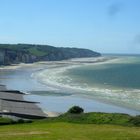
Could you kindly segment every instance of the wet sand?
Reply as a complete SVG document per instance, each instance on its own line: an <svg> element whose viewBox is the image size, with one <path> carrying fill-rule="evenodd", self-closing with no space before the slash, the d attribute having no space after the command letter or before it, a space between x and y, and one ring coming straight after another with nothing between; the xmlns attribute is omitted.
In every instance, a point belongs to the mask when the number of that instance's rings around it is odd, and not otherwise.
<svg viewBox="0 0 140 140"><path fill-rule="evenodd" d="M103 102L92 99L90 99L83 97L79 95L71 95L67 93L61 92L63 93L58 92L54 93L54 91L47 86L37 81L37 79L33 78L31 75L35 72L42 71L40 70L58 66L58 63L64 65L69 65L70 62L65 61L62 61L58 62L43 62L31 64L23 64L12 66L4 67L0 68L0 84L5 84L9 90L10 89L20 90L24 92L29 93L29 95L25 97L28 100L33 101L40 102L39 106L46 112L52 112L49 114L53 116L53 112L62 113L67 111L70 107L74 105L78 105L84 108L85 112L113 112L124 113L133 115L137 115L140 114L140 112L132 109L128 109L123 107L118 106L107 103L103 103ZM79 64L79 60L78 59L76 60L71 60L74 61L78 61ZM41 94L43 90L44 94ZM37 93L33 92L36 91Z"/></svg>

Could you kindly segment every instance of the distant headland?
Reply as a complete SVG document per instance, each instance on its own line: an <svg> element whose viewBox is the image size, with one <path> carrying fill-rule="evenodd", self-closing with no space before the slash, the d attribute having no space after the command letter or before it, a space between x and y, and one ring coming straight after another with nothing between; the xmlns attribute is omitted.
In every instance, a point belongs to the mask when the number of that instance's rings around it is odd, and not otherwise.
<svg viewBox="0 0 140 140"><path fill-rule="evenodd" d="M6 65L22 63L31 63L41 61L55 61L64 60L72 58L92 57L96 57L101 56L101 54L97 52L87 49L78 48L74 48L56 47L48 45L43 45L25 44L0 44L0 65Z"/></svg>

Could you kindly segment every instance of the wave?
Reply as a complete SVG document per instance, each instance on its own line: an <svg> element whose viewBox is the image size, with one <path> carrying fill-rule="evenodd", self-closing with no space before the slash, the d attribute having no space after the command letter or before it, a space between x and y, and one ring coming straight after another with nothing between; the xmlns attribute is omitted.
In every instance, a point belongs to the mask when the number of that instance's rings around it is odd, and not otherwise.
<svg viewBox="0 0 140 140"><path fill-rule="evenodd" d="M79 64L79 59L77 64L75 61L66 66L62 64L59 64L58 66L51 68L46 69L32 74L32 77L36 78L37 80L43 84L47 85L48 89L49 90L53 90L57 92L63 92L75 94L79 94L84 97L97 99L109 102L115 104L122 105L131 108L135 109L140 110L140 91L139 89L113 88L115 87L103 88L97 85L96 87L90 86L86 83L78 82L78 83L73 81L75 80L69 75L67 75L64 73L71 69L75 69L81 67L89 65L95 65L109 63L120 63L120 60L121 62L123 58L118 59L118 58L114 60L97 63L81 63L81 58ZM125 59L127 63L131 62L128 60L128 61Z"/></svg>

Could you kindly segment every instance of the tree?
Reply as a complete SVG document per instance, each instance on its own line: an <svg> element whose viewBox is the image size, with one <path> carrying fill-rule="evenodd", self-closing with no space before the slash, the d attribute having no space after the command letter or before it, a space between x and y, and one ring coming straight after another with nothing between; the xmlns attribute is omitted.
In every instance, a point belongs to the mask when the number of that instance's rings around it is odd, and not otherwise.
<svg viewBox="0 0 140 140"><path fill-rule="evenodd" d="M75 106L71 107L68 111L68 113L77 114L83 113L84 111L84 109L78 106Z"/></svg>
<svg viewBox="0 0 140 140"><path fill-rule="evenodd" d="M133 117L130 119L130 123L131 121L134 125L139 126L140 126L140 115Z"/></svg>

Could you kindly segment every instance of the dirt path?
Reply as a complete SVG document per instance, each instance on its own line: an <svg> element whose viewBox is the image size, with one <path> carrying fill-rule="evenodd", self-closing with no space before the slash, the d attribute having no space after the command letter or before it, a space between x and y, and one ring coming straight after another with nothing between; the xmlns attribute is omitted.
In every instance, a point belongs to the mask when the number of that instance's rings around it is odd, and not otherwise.
<svg viewBox="0 0 140 140"><path fill-rule="evenodd" d="M4 133L0 133L0 136L12 136L25 135L37 135L44 134L48 134L50 132L42 131L31 131L27 132L12 132Z"/></svg>

